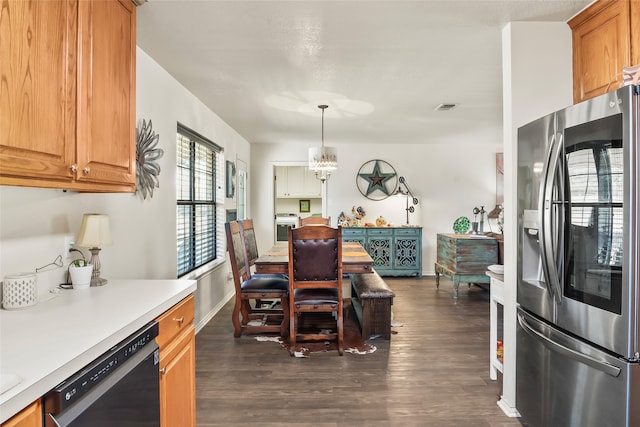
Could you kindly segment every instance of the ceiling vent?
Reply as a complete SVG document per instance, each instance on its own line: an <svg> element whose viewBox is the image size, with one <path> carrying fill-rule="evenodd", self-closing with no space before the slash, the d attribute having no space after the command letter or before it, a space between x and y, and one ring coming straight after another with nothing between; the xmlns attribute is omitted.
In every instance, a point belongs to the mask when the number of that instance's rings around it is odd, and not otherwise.
<svg viewBox="0 0 640 427"><path fill-rule="evenodd" d="M440 104L433 110L438 111L448 111L453 109L457 107L458 105L459 104L451 103L442 103L444 104Z"/></svg>

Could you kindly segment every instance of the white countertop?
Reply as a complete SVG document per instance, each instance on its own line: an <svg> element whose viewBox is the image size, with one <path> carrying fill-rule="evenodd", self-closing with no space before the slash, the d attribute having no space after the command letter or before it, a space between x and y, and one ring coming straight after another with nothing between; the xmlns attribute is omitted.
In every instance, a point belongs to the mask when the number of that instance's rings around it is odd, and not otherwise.
<svg viewBox="0 0 640 427"><path fill-rule="evenodd" d="M40 299L37 305L18 310L0 310L0 377L15 384L17 375L19 383L0 394L0 423L6 420L143 326L196 290L196 280L111 280L104 286L81 290L62 290L51 300Z"/></svg>

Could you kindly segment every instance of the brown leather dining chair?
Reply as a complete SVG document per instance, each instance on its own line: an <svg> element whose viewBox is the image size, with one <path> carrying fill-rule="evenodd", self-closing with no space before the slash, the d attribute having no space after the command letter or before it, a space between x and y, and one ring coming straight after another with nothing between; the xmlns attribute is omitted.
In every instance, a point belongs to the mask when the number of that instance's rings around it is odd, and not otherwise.
<svg viewBox="0 0 640 427"><path fill-rule="evenodd" d="M325 225L329 226L330 224L331 217L323 218L325 217L312 216L311 216L303 218L299 218L299 223L300 227L308 225Z"/></svg>
<svg viewBox="0 0 640 427"><path fill-rule="evenodd" d="M295 351L296 341L338 340L338 353L343 356L343 312L342 289L342 246L341 228L334 228L322 225L310 227L291 228L288 235L289 249L289 340L291 355ZM303 330L299 328L301 316L308 313L332 313L335 318L335 328L330 330Z"/></svg>
<svg viewBox="0 0 640 427"><path fill-rule="evenodd" d="M251 277L249 273L249 265L240 230L240 224L236 221L225 223L225 228L232 272L235 288L235 303L232 315L232 321L234 328L234 336L239 338L242 334L279 332L283 338L286 334L288 323L288 296L289 284L288 280L281 277ZM265 309L259 301L270 299L279 300L281 309L270 306ZM254 306L250 305L253 300Z"/></svg>

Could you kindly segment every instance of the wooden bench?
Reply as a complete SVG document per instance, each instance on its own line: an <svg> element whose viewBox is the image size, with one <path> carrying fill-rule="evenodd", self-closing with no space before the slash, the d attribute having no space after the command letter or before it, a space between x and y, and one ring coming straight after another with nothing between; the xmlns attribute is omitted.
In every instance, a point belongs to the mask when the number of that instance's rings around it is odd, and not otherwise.
<svg viewBox="0 0 640 427"><path fill-rule="evenodd" d="M367 339L374 335L379 335L388 340L391 338L391 308L395 294L374 269L372 273L354 274L351 275L352 294L352 302L360 324L363 339Z"/></svg>

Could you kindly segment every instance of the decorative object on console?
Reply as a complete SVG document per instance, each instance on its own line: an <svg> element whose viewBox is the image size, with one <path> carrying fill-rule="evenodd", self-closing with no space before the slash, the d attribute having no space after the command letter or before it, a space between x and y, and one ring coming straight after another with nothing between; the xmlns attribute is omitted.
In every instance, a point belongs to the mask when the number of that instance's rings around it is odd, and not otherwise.
<svg viewBox="0 0 640 427"><path fill-rule="evenodd" d="M358 189L362 195L372 200L383 200L395 193L398 181L395 169L385 161L376 159L365 162L360 168L356 177L356 181Z"/></svg>
<svg viewBox="0 0 640 427"><path fill-rule="evenodd" d="M152 130L152 123L150 119L148 123L143 119L141 128L136 128L136 162L137 188L141 191L143 198L152 197L154 189L159 187L159 176L161 169L156 161L164 156L164 152L161 148L156 148L159 140L159 135Z"/></svg>
<svg viewBox="0 0 640 427"><path fill-rule="evenodd" d="M466 234L468 231L470 227L470 222L468 218L464 216L461 216L454 221L453 226L453 231L457 234Z"/></svg>
<svg viewBox="0 0 640 427"><path fill-rule="evenodd" d="M84 214L82 223L75 245L79 247L88 247L92 255L89 263L93 265L93 271L91 279L91 286L101 286L107 283L107 280L100 277L100 273L101 265L99 257L99 253L102 247L112 244L109 219L108 215L91 213L93 214Z"/></svg>
<svg viewBox="0 0 640 427"><path fill-rule="evenodd" d="M329 105L317 105L322 111L322 128L321 139L322 143L321 147L310 147L308 153L309 169L314 171L316 178L320 180L323 184L329 179L331 172L337 169L338 164L337 159L337 152L335 147L325 147L324 142L324 116L325 110Z"/></svg>
<svg viewBox="0 0 640 427"><path fill-rule="evenodd" d="M353 217L350 217L343 212L342 211L338 217L338 225L349 227L359 227L363 226L362 220L365 216L366 212L362 206L357 207L353 206L352 209L352 213Z"/></svg>
<svg viewBox="0 0 640 427"><path fill-rule="evenodd" d="M481 208L475 207L474 207L473 211L474 215L473 230L473 234L480 234L484 233L484 215L486 212L483 205ZM479 228L478 230L478 226L477 215L480 214Z"/></svg>
<svg viewBox="0 0 640 427"><path fill-rule="evenodd" d="M413 205L418 205L418 200L408 186L405 177L399 177L399 182L397 190L395 193L397 195L406 196L406 226L410 225L409 218L409 213L415 212L415 207L409 205L409 198L411 197ZM404 191L403 187L404 185Z"/></svg>

